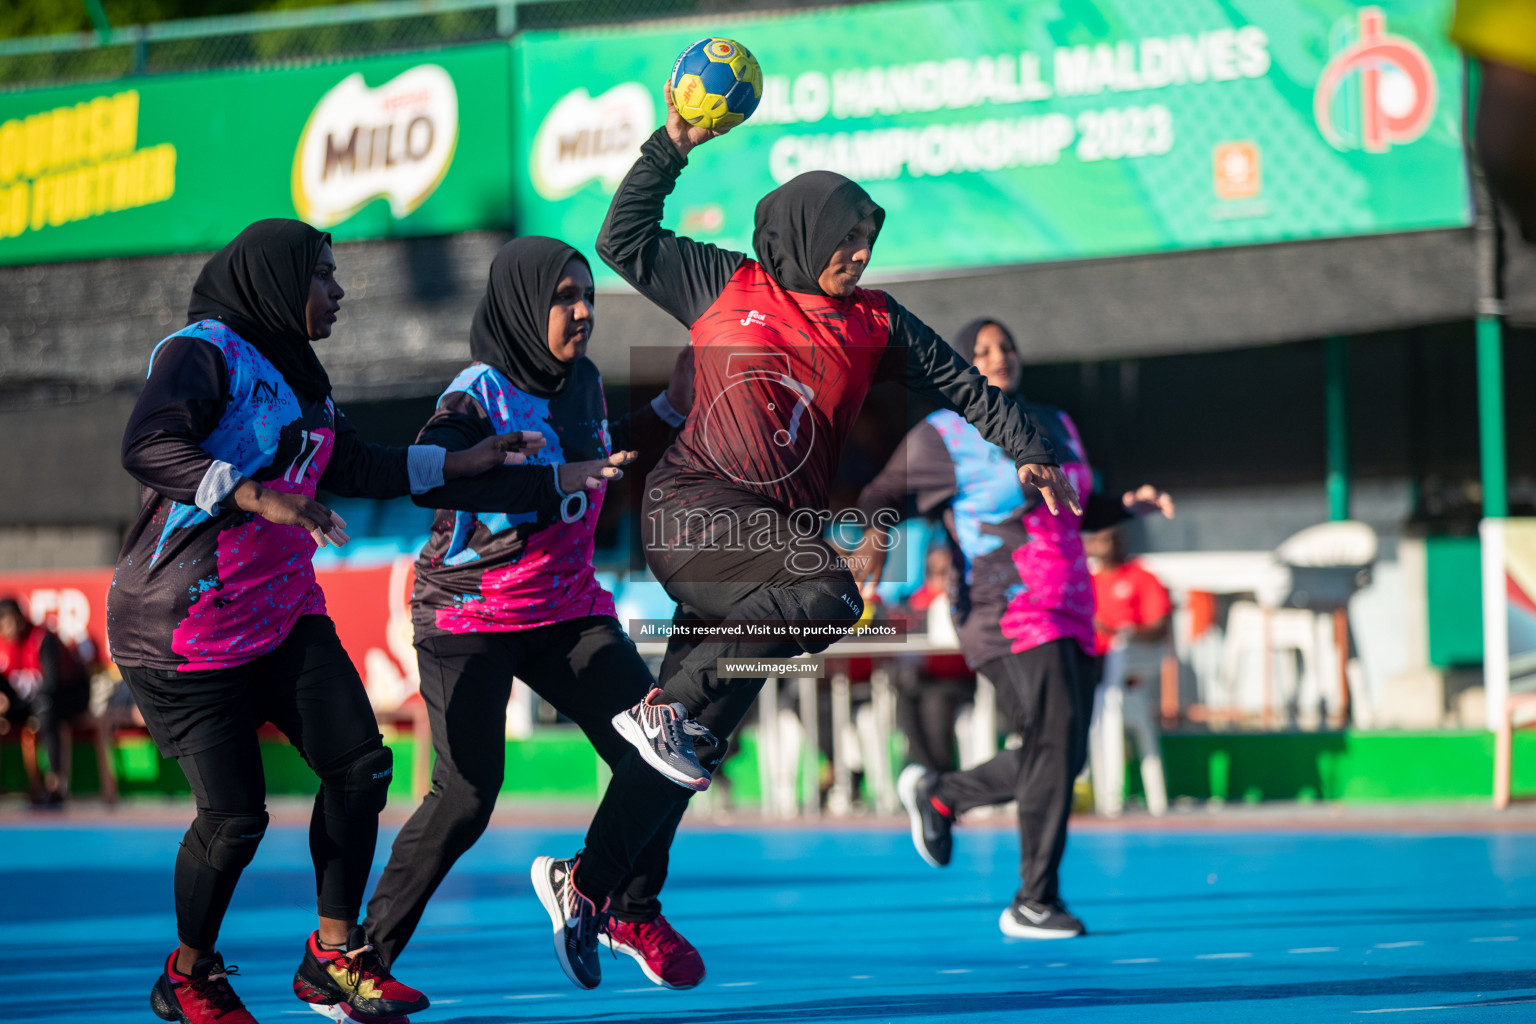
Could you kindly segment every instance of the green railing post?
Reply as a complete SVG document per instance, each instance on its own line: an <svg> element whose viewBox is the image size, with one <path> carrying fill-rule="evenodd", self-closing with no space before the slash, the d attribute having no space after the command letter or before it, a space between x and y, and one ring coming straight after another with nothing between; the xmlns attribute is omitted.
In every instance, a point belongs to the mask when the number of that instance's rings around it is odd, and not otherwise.
<svg viewBox="0 0 1536 1024"><path fill-rule="evenodd" d="M1502 518L1508 516L1508 502L1502 353L1502 326L1500 316L1483 314L1478 317L1476 323L1476 339L1481 473L1483 492L1483 513L1485 517Z"/></svg>
<svg viewBox="0 0 1536 1024"><path fill-rule="evenodd" d="M1350 518L1350 492L1348 428L1348 366L1347 337L1335 336L1325 340L1325 409L1327 454L1326 471L1326 485L1330 520L1345 520Z"/></svg>

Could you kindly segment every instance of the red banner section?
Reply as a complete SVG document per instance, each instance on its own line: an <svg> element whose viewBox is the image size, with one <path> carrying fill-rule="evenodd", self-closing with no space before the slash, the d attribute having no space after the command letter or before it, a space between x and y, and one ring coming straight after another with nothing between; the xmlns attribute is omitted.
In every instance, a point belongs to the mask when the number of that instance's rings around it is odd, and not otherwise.
<svg viewBox="0 0 1536 1024"><path fill-rule="evenodd" d="M412 559L402 558L391 566L366 569L319 571L317 575L341 640L363 678L376 710L392 711L419 688L408 605L414 575ZM113 574L112 568L0 573L0 597L15 596L34 621L47 624L65 640L78 645L88 641L102 658L108 650L106 639L106 601Z"/></svg>

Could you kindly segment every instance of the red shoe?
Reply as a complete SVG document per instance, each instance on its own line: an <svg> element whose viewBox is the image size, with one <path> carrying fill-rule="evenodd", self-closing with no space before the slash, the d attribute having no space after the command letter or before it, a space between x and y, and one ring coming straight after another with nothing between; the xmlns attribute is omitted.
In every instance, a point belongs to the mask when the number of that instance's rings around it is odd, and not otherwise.
<svg viewBox="0 0 1536 1024"><path fill-rule="evenodd" d="M705 968L701 956L695 947L671 926L664 916L658 915L654 920L647 922L626 922L611 918L606 933L600 935L600 941L613 951L626 954L635 959L644 973L652 982L669 989L692 989L705 978Z"/></svg>
<svg viewBox="0 0 1536 1024"><path fill-rule="evenodd" d="M293 982L294 993L303 1001L321 1007L340 1007L346 1018L330 1013L333 1019L398 1019L427 1008L430 1001L422 993L395 980L358 925L350 933L347 951L326 950L320 946L317 932L311 932Z"/></svg>
<svg viewBox="0 0 1536 1024"><path fill-rule="evenodd" d="M163 1020L192 1024L257 1024L227 980L238 973L238 967L225 967L220 954L214 953L198 961L187 976L175 970L177 951L173 951L151 993L152 1011Z"/></svg>

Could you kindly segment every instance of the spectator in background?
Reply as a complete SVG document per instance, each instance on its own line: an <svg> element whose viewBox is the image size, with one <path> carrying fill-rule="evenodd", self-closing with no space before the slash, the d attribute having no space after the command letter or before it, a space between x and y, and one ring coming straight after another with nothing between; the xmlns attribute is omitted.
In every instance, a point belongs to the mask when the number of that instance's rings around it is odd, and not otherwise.
<svg viewBox="0 0 1536 1024"><path fill-rule="evenodd" d="M1127 559L1123 532L1118 525L1088 534L1084 538L1085 553L1090 560L1096 602L1095 621L1098 654L1102 656L1110 650L1118 638L1141 643L1160 643L1168 637L1171 601L1167 590L1155 576L1136 561Z"/></svg>
<svg viewBox="0 0 1536 1024"><path fill-rule="evenodd" d="M975 678L961 654L929 654L924 659L920 673L898 692L897 721L907 738L910 760L931 771L946 772L956 768L955 720L959 709L974 698ZM941 614L948 621L953 557L947 545L940 543L929 547L922 586L905 602L913 614L912 626L917 629L919 616L927 616L929 644L941 643L944 637L935 633L935 619ZM949 641L957 643L952 625L947 630Z"/></svg>
<svg viewBox="0 0 1536 1024"><path fill-rule="evenodd" d="M63 725L86 711L89 698L89 680L81 662L48 627L32 624L15 598L0 599L0 688L0 711L11 728L31 728L42 741L48 758L48 770L35 779L28 765L33 802L45 806L61 806L68 793Z"/></svg>
<svg viewBox="0 0 1536 1024"><path fill-rule="evenodd" d="M1148 808L1156 816L1166 811L1167 800L1160 753L1160 731L1157 721L1160 690L1160 672L1169 633L1171 606L1168 591L1154 575L1136 562L1127 560L1123 530L1116 526L1085 535L1084 546L1092 574L1096 604L1095 627L1098 654L1104 659L1101 685L1096 692L1090 736L1090 757L1096 808L1108 818L1120 815L1124 801L1124 733L1128 724L1136 738Z"/></svg>

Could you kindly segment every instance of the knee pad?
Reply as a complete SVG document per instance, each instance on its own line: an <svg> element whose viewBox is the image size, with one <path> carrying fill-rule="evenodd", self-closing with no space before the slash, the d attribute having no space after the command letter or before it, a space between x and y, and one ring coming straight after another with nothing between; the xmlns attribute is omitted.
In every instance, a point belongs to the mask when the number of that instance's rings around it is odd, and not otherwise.
<svg viewBox="0 0 1536 1024"><path fill-rule="evenodd" d="M798 584L796 588L800 610L806 619L850 626L859 620L864 610L864 603L857 587L849 579L817 579ZM821 653L840 637L834 635L822 637L808 638L800 643L806 653Z"/></svg>
<svg viewBox="0 0 1536 1024"><path fill-rule="evenodd" d="M195 857L218 872L240 872L252 861L270 818L265 811L250 814L230 815L214 812L200 811L185 836L183 844Z"/></svg>
<svg viewBox="0 0 1536 1024"><path fill-rule="evenodd" d="M326 782L339 785L342 806L349 817L361 817L378 814L385 806L393 771L393 752L381 746L365 753L352 762L339 779Z"/></svg>

